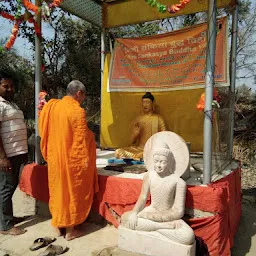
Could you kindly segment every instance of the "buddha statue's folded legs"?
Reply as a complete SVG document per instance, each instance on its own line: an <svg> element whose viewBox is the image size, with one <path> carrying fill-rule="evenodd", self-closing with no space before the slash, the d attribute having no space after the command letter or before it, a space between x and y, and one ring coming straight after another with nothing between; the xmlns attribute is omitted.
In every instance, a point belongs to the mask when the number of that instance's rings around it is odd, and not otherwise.
<svg viewBox="0 0 256 256"><path fill-rule="evenodd" d="M181 220L176 220L168 222L157 222L150 220L138 217L136 225L134 230L141 231L151 232L155 231L159 233L172 241L182 244L189 245L193 244L193 243L195 239L194 233L192 229L185 221ZM130 228L129 223L125 221L129 216L129 211L122 216L122 226L127 227L125 228Z"/></svg>

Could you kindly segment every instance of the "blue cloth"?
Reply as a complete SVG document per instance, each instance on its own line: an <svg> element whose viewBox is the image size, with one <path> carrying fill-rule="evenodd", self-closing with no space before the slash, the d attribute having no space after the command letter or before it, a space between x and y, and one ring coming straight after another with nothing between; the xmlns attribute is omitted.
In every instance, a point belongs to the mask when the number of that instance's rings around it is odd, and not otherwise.
<svg viewBox="0 0 256 256"><path fill-rule="evenodd" d="M132 165L144 164L144 161L139 161L133 160L129 161L125 161L122 159L110 158L112 159L108 159L108 163L112 163L123 164L134 164Z"/></svg>

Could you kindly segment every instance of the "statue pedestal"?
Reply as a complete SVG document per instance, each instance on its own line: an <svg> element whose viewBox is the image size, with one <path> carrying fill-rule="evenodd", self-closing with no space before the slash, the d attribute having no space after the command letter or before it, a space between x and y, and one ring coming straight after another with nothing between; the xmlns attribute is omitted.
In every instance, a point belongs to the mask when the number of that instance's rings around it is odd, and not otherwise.
<svg viewBox="0 0 256 256"><path fill-rule="evenodd" d="M196 246L196 242L192 245L187 245L179 244L175 242L171 241L157 232L152 232L136 231L125 228L120 225L118 229L118 246L120 249L132 252L139 253L150 256L195 256Z"/></svg>

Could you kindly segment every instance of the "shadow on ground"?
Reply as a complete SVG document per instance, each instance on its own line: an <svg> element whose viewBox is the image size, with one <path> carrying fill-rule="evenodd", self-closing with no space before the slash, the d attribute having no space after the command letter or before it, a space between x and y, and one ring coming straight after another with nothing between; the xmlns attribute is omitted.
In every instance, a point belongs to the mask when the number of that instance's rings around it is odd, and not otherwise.
<svg viewBox="0 0 256 256"><path fill-rule="evenodd" d="M18 224L19 227L23 229L25 229L29 227L33 226L39 223L44 222L49 220L49 218L45 218L39 217L36 215L26 218L26 220Z"/></svg>

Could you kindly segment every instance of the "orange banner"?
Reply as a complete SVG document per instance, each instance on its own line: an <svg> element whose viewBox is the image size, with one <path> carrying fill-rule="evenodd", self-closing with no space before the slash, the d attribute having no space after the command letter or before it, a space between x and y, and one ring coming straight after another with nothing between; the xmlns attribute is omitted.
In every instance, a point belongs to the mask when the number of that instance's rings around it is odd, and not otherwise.
<svg viewBox="0 0 256 256"><path fill-rule="evenodd" d="M202 24L165 34L147 37L127 39L117 39L115 45L108 86L108 91L143 91L147 90L156 91L176 90L185 89L200 88L204 87L205 81L206 54L207 40L207 23ZM217 21L217 32L215 62L215 81L217 85L228 86L228 69L227 46L227 19L223 18Z"/></svg>

